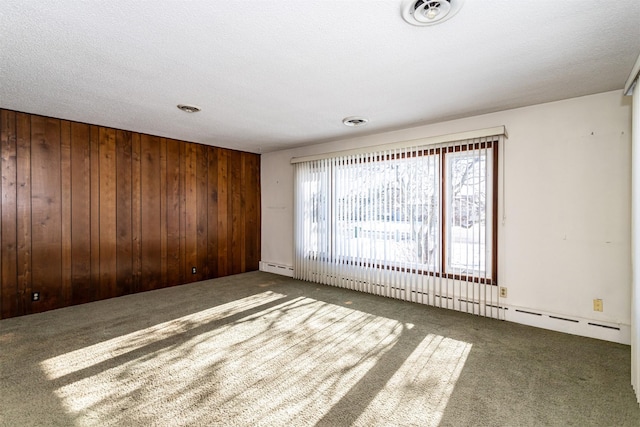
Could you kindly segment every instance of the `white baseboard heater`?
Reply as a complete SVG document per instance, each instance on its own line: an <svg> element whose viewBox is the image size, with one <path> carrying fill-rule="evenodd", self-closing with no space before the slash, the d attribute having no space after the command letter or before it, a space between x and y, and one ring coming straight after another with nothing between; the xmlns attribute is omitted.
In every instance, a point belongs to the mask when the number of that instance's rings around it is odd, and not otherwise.
<svg viewBox="0 0 640 427"><path fill-rule="evenodd" d="M275 263L267 262L260 261L260 266L259 264L260 271L262 271L281 275L289 277L293 277L293 268L294 267Z"/></svg>

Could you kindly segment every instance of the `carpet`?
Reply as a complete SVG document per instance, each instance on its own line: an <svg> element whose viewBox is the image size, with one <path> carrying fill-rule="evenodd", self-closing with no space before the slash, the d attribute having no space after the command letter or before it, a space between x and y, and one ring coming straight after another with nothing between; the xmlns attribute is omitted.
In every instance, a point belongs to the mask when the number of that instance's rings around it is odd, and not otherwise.
<svg viewBox="0 0 640 427"><path fill-rule="evenodd" d="M549 425L640 426L640 411L630 384L630 346L563 334L287 278L263 272L252 272L0 321L0 426L534 426Z"/></svg>

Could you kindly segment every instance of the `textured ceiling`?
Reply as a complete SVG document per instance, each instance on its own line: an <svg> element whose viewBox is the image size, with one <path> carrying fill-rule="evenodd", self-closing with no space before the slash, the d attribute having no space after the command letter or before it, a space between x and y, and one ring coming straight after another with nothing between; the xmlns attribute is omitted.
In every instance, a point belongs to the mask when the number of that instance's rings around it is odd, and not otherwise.
<svg viewBox="0 0 640 427"><path fill-rule="evenodd" d="M0 107L253 152L261 152L401 128L622 88L640 51L640 0L564 0L468 0L454 18L433 27L414 27L401 18L401 0L366 0L142 1L2 0L0 10ZM344 127L342 117L355 115L369 117L369 125L358 128ZM203 111L189 115L175 108L180 103L199 105Z"/></svg>

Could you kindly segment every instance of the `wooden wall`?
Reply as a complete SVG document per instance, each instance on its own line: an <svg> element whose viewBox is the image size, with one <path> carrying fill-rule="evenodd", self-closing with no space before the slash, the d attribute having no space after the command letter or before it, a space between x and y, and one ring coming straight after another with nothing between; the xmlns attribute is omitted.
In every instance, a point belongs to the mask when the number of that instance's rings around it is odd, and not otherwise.
<svg viewBox="0 0 640 427"><path fill-rule="evenodd" d="M249 271L257 270L260 257L260 157L253 154L0 109L1 143L0 232L0 319L143 291ZM40 301L31 302L32 292L40 292Z"/></svg>

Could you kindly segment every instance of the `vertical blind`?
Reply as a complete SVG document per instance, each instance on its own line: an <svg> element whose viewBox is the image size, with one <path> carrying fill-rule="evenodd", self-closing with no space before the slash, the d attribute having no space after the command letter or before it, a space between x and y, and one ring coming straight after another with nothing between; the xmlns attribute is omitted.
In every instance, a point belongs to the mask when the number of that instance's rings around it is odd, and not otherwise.
<svg viewBox="0 0 640 427"><path fill-rule="evenodd" d="M389 148L363 153L350 153L295 163L295 239L294 276L300 279L492 317L500 318L499 295L497 287L497 152L502 136L497 135L432 145L417 145L400 148Z"/></svg>

